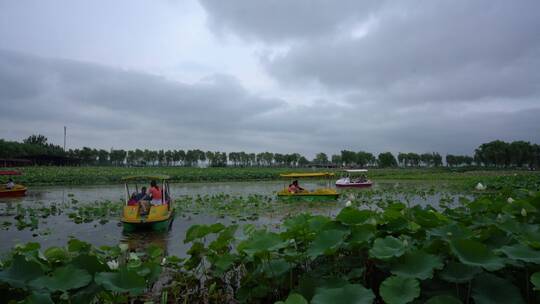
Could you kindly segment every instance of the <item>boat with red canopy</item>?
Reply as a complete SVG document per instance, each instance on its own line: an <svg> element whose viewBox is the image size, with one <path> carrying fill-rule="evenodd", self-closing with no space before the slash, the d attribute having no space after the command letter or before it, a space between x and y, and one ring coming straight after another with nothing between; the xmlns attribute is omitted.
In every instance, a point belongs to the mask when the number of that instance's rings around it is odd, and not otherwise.
<svg viewBox="0 0 540 304"><path fill-rule="evenodd" d="M17 197L24 196L26 195L27 187L24 186L19 184L14 184L10 187L9 188L8 183L9 182L5 181L0 185L0 198L3 197ZM21 175L23 174L19 171L13 170L0 170L0 176L16 176Z"/></svg>

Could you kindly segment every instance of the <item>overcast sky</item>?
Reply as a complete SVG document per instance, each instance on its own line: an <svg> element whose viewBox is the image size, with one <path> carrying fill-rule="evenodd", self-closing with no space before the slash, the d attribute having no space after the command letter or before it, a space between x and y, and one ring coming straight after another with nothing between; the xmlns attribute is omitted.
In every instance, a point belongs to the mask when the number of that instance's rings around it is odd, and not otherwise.
<svg viewBox="0 0 540 304"><path fill-rule="evenodd" d="M0 0L0 139L19 140L34 133L44 134L55 144L63 143L63 125L68 126L68 148L87 146L102 148L192 149L259 152L299 152L311 157L317 152L336 153L343 149L363 150L375 153L386 151L458 153L471 154L479 144L496 139L540 142L540 1L476 0L421 1L247 0L80 0Z"/></svg>

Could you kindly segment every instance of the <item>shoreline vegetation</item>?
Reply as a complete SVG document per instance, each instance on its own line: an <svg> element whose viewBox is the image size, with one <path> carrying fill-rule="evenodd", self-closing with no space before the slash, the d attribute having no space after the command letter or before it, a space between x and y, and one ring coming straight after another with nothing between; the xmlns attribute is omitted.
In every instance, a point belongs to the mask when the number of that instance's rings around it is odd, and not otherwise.
<svg viewBox="0 0 540 304"><path fill-rule="evenodd" d="M280 180L280 174L290 172L306 172L323 171L334 172L337 178L340 173L340 169L330 168L275 168L253 167L246 168L232 167L212 167L204 168L182 167L129 167L95 166L27 166L29 167L4 168L0 169L19 170L24 174L16 177L16 181L27 186L68 185L89 185L120 184L122 177L141 174L165 174L171 176L171 182L179 183L204 182L251 181L259 181ZM371 179L380 181L389 180L421 180L471 184L479 182L490 183L504 177L514 177L535 176L540 178L540 172L527 170L493 169L470 167L451 168L440 167L438 168L394 168L390 169L370 168L368 174ZM0 177L0 183L5 181L6 177Z"/></svg>

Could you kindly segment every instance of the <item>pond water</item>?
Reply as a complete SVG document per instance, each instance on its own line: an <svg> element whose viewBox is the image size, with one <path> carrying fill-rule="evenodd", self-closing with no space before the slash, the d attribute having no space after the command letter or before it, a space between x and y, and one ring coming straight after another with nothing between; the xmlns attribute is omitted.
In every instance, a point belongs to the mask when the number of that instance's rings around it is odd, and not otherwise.
<svg viewBox="0 0 540 304"><path fill-rule="evenodd" d="M169 254L184 256L190 244L183 244L186 230L193 224L210 224L218 222L225 224L236 223L240 224L251 223L260 226L266 226L272 229L277 229L277 225L284 217L301 212L309 212L327 215L335 215L343 208L346 200L366 194L375 193L371 199L384 193L392 194L385 199L406 200L412 205L437 205L441 198L457 203L461 193L448 193L443 190L445 185L414 182L389 182L375 183L372 189L346 190L340 201L331 203L317 203L289 204L273 201L269 204L276 206L275 210L259 212L255 218L239 219L224 215L217 215L211 212L178 212L169 231L164 233L150 232L123 233L118 218L110 218L99 223L99 219L89 223L76 224L68 217L67 212L39 219L39 227L33 230L26 228L20 230L14 225L3 225L4 229L0 231L0 253L5 253L17 243L38 242L45 248L52 246L63 246L72 237L98 245L113 245L123 242L129 244L131 249L142 249L151 244L159 245ZM0 223L15 222L13 209L21 208L34 208L54 205L63 206L81 205L104 201L121 202L125 196L125 185L101 185L97 186L76 186L32 187L25 198L0 198ZM253 194L262 195L267 198L273 197L285 184L279 181L255 182L178 183L170 185L172 197L215 195L227 194L233 196L248 196ZM427 187L439 189L422 195L410 195L410 189L423 189ZM308 189L326 185L323 181L301 184ZM408 189L407 195L398 189Z"/></svg>

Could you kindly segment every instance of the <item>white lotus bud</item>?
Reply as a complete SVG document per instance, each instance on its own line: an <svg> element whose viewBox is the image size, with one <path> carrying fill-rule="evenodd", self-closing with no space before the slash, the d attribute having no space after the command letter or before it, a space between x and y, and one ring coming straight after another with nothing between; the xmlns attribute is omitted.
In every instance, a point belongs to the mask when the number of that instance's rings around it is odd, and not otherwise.
<svg viewBox="0 0 540 304"><path fill-rule="evenodd" d="M509 203L513 203L514 201L515 200L511 197L508 197L507 202Z"/></svg>
<svg viewBox="0 0 540 304"><path fill-rule="evenodd" d="M346 207L350 207L352 204L352 203L350 200L346 202L345 205Z"/></svg>
<svg viewBox="0 0 540 304"><path fill-rule="evenodd" d="M129 259L132 260L139 260L139 259L138 255L132 252L129 254Z"/></svg>
<svg viewBox="0 0 540 304"><path fill-rule="evenodd" d="M408 241L406 240L403 241L404 246L408 246Z"/></svg>
<svg viewBox="0 0 540 304"><path fill-rule="evenodd" d="M476 188L475 186L476 190L481 191L486 189L486 186L479 182L476 186Z"/></svg>
<svg viewBox="0 0 540 304"><path fill-rule="evenodd" d="M447 232L447 234L446 232L447 236L451 237L453 235L452 232Z"/></svg>
<svg viewBox="0 0 540 304"><path fill-rule="evenodd" d="M524 218L525 217L527 216L527 212L523 207L521 210L521 214Z"/></svg>
<svg viewBox="0 0 540 304"><path fill-rule="evenodd" d="M114 270L118 269L119 264L116 260L112 260L107 262L107 266L112 270Z"/></svg>
<svg viewBox="0 0 540 304"><path fill-rule="evenodd" d="M129 247L128 244L122 243L119 245L119 247L122 252L126 252L127 251Z"/></svg>
<svg viewBox="0 0 540 304"><path fill-rule="evenodd" d="M162 266L166 264L167 260L166 261L166 257L164 257L161 262L161 264Z"/></svg>

